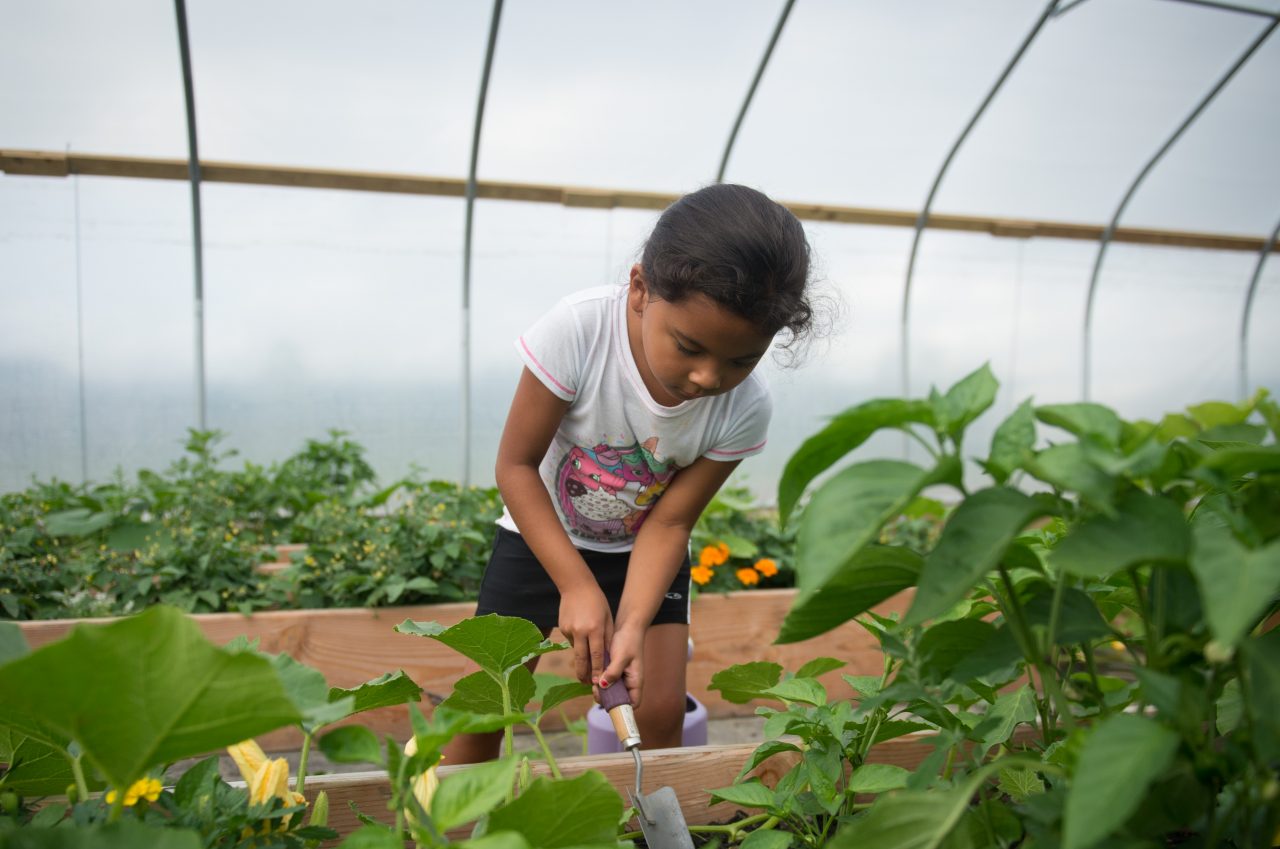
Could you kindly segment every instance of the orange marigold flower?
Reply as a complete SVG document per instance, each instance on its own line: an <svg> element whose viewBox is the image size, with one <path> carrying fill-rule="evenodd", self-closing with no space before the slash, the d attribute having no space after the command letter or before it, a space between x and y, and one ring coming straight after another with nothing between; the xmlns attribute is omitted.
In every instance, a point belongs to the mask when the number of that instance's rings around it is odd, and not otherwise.
<svg viewBox="0 0 1280 849"><path fill-rule="evenodd" d="M730 551L727 545L722 542L718 542L713 545L705 546L701 551L699 558L699 565L706 567L714 567L724 564L729 558Z"/></svg>
<svg viewBox="0 0 1280 849"><path fill-rule="evenodd" d="M750 586L759 583L760 577L759 573L755 570L751 568L741 568L736 571L736 576L743 585Z"/></svg>
<svg viewBox="0 0 1280 849"><path fill-rule="evenodd" d="M762 558L755 563L753 568L762 576L767 577L775 576L778 572L778 568L776 563L773 559L767 558Z"/></svg>
<svg viewBox="0 0 1280 849"><path fill-rule="evenodd" d="M699 565L691 568L690 573L691 579L696 583L700 585L705 585L710 582L714 574L714 570L704 565Z"/></svg>

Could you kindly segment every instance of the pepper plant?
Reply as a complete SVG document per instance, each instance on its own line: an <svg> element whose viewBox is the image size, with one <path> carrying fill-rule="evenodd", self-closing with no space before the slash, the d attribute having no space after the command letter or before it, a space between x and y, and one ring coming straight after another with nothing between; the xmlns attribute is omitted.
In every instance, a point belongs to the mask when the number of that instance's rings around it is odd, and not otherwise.
<svg viewBox="0 0 1280 849"><path fill-rule="evenodd" d="M802 762L775 788L717 790L725 798L750 792L772 818L803 817L784 837L769 837L772 849L794 842L852 847L970 845L1091 847L1178 844L1246 847L1269 845L1280 823L1280 632L1266 629L1280 607L1280 409L1262 392L1244 404L1204 403L1156 421L1127 421L1100 404L1020 405L996 428L988 454L977 461L986 478L976 488L964 480L965 430L992 405L998 384L985 366L946 390L921 399L879 399L858 405L837 416L791 457L779 486L780 516L796 523L798 596L781 629L779 643L809 639L860 615L884 649L884 675L851 679L855 700L830 706L806 669L786 679L778 668L735 668L720 682L732 693L781 701L784 709L765 708L771 731L799 734ZM930 729L933 750L916 771L862 809L876 788L857 784L870 745L897 732L900 721ZM932 549L882 544L885 527L925 492L956 501ZM855 462L828 477L793 514L815 479L881 429L902 429L927 450L926 464L884 459ZM867 613L872 606L908 588L915 594L901 621ZM842 784L819 777L838 762L848 774ZM753 763L786 745L772 740L758 751Z"/></svg>

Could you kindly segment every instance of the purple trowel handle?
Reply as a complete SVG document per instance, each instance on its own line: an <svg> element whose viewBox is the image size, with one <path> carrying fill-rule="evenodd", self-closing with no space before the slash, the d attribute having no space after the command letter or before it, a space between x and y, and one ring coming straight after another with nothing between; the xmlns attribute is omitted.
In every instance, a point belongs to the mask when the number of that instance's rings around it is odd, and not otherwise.
<svg viewBox="0 0 1280 849"><path fill-rule="evenodd" d="M619 680L612 683L610 687L600 689L599 705L607 712L611 711L615 708L624 705L631 705L627 688L623 682ZM604 663L607 669L610 662L610 656L607 650L604 655Z"/></svg>
<svg viewBox="0 0 1280 849"><path fill-rule="evenodd" d="M600 705L609 715L618 739L624 750L632 750L642 744L633 708L625 684L620 680L615 682L608 688L600 688ZM610 662L609 652L605 651L604 660L606 669Z"/></svg>

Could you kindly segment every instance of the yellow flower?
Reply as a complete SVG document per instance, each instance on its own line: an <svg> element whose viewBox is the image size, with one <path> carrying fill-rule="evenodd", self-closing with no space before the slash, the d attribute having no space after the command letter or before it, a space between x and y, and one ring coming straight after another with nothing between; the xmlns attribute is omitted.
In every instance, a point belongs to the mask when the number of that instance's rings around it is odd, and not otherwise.
<svg viewBox="0 0 1280 849"><path fill-rule="evenodd" d="M713 545L706 546L701 550L699 558L699 565L706 567L713 567L721 565L727 562L730 552L728 546L722 542L718 542Z"/></svg>
<svg viewBox="0 0 1280 849"><path fill-rule="evenodd" d="M247 783L252 781L254 776L262 765L267 761L267 756L255 740L250 739L228 747L227 750L237 765L243 778Z"/></svg>
<svg viewBox="0 0 1280 849"><path fill-rule="evenodd" d="M412 779L411 791L423 811L429 811L432 799L439 785L439 780L436 772L438 763ZM404 746L404 753L407 757L411 757L417 753L417 746L416 737L411 737ZM411 808L406 808L405 812L410 822L416 822L415 811Z"/></svg>
<svg viewBox="0 0 1280 849"><path fill-rule="evenodd" d="M767 577L775 576L778 572L778 568L776 563L773 559L767 558L762 558L755 563L753 569L762 576Z"/></svg>
<svg viewBox="0 0 1280 849"><path fill-rule="evenodd" d="M159 780L154 778L144 778L136 781L129 787L125 794L124 805L133 807L141 798L153 803L157 800L163 788ZM118 794L116 790L111 790L106 795L105 799L108 804L115 804Z"/></svg>
<svg viewBox="0 0 1280 849"><path fill-rule="evenodd" d="M691 568L690 572L691 578L694 582L700 585L706 585L711 581L714 575L714 570L708 567L702 565L698 565Z"/></svg>
<svg viewBox="0 0 1280 849"><path fill-rule="evenodd" d="M750 586L759 583L760 577L759 573L755 570L750 568L741 568L736 571L736 576L743 585Z"/></svg>

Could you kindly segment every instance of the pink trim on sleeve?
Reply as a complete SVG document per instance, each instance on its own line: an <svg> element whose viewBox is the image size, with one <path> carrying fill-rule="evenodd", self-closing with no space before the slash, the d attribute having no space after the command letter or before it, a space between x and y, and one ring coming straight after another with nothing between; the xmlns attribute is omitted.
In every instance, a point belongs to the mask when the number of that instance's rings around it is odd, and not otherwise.
<svg viewBox="0 0 1280 849"><path fill-rule="evenodd" d="M748 453L758 451L767 444L767 440L748 448L732 451L726 451L718 449L710 449L705 453L710 454L716 454L726 456L734 456Z"/></svg>
<svg viewBox="0 0 1280 849"><path fill-rule="evenodd" d="M576 395L576 390L569 389L556 379L539 361L533 354L525 342L523 336L520 336L519 342L523 350L530 360L547 379L563 392L569 395Z"/></svg>

